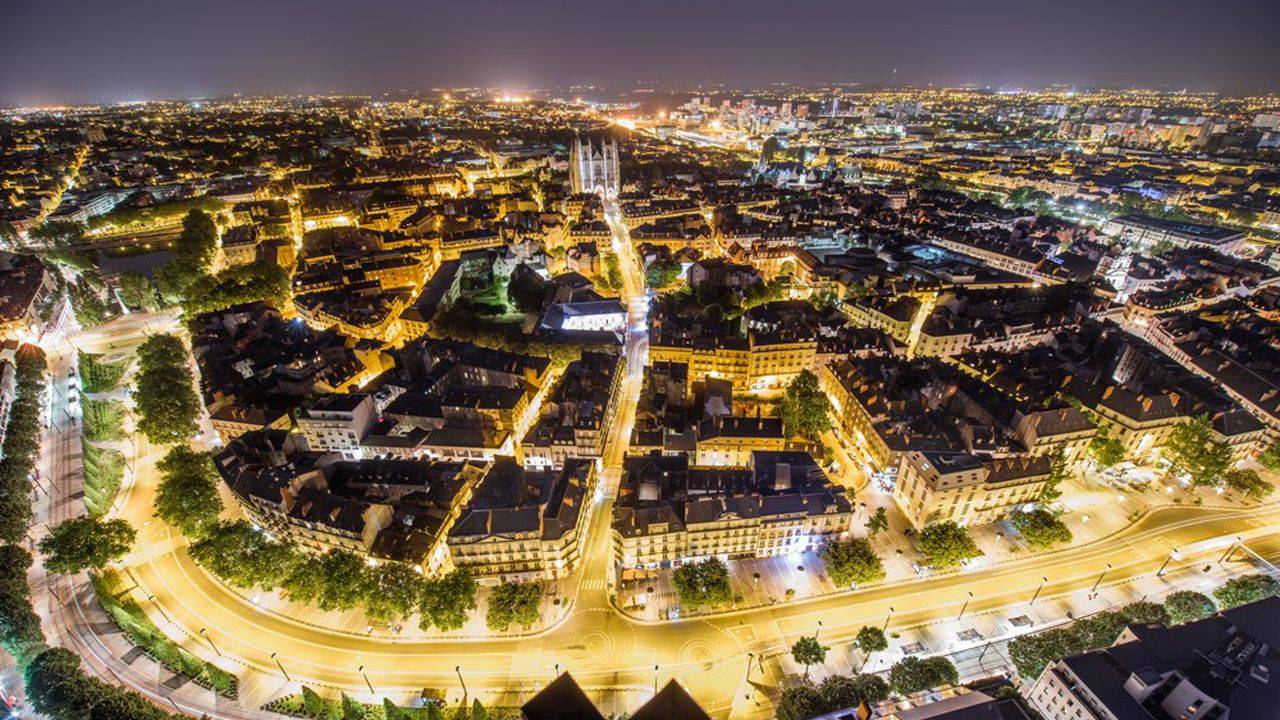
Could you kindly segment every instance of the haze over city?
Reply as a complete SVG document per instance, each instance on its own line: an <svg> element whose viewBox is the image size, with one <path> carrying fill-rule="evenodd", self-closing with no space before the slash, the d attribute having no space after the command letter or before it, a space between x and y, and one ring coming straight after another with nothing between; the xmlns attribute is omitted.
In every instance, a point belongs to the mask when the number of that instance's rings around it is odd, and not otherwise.
<svg viewBox="0 0 1280 720"><path fill-rule="evenodd" d="M488 0L461 2L298 0L198 2L147 0L92 2L15 0L0 6L0 104L25 105L213 96L234 93L375 93L449 86L521 87L591 85L620 89L651 84L681 88L700 83L758 86L778 82L1038 87L1048 85L1154 87L1239 93L1280 89L1280 43L1274 42L1280 7L1267 0L1233 0L1217 3L1160 0L1055 2L1028 0L874 2L723 0L598 3L574 0L539 3Z"/></svg>

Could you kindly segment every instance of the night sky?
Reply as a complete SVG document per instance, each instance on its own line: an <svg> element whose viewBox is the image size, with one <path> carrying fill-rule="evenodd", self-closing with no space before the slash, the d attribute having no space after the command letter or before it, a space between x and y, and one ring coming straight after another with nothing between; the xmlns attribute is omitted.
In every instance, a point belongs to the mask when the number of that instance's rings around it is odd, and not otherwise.
<svg viewBox="0 0 1280 720"><path fill-rule="evenodd" d="M675 86L716 82L756 86L783 81L1012 86L1073 85L1143 86L1243 92L1280 90L1280 0L962 0L914 2L907 0L677 0L622 1L548 0L0 0L0 105L206 96L236 92L365 92L471 85L511 88L589 83L619 88L641 82Z"/></svg>

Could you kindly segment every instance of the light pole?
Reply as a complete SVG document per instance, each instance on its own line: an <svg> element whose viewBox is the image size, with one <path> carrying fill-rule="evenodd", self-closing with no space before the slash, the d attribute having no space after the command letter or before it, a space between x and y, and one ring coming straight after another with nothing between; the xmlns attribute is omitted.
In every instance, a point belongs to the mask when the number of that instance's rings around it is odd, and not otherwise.
<svg viewBox="0 0 1280 720"><path fill-rule="evenodd" d="M1042 577L1042 580L1037 589L1033 595L1029 603L1029 607L1033 605L1048 580L1047 577Z"/></svg>
<svg viewBox="0 0 1280 720"><path fill-rule="evenodd" d="M655 664L654 667L654 694L656 695L658 691L658 681L659 665Z"/></svg>
<svg viewBox="0 0 1280 720"><path fill-rule="evenodd" d="M222 655L207 633L207 629L202 627L199 631L199 634L204 637L204 638L219 657L223 656Z"/></svg>
<svg viewBox="0 0 1280 720"><path fill-rule="evenodd" d="M468 696L468 692L462 675L460 671L460 665L455 666L455 672L456 672L464 692L464 697Z"/></svg>
<svg viewBox="0 0 1280 720"><path fill-rule="evenodd" d="M1181 558L1180 552L1175 547L1167 557L1156 574L1157 577L1162 577L1171 560Z"/></svg>
<svg viewBox="0 0 1280 720"><path fill-rule="evenodd" d="M891 606L889 606L888 611L884 624L882 628L882 632L886 630L889 624L891 618L894 612L894 608Z"/></svg>
<svg viewBox="0 0 1280 720"><path fill-rule="evenodd" d="M1104 570L1100 574L1091 590L1091 595L1096 593L1101 581L1106 574L1112 567L1110 563L1106 563Z"/></svg>
<svg viewBox="0 0 1280 720"><path fill-rule="evenodd" d="M973 597L973 592L968 590L966 599L963 605L957 618L957 620L961 620L965 612L969 603Z"/></svg>
<svg viewBox="0 0 1280 720"><path fill-rule="evenodd" d="M291 682L291 679L289 675L278 658L276 652L272 652L270 656L276 663L279 668L286 679L286 680Z"/></svg>
<svg viewBox="0 0 1280 720"><path fill-rule="evenodd" d="M376 692L373 687L367 675L364 671L365 666L361 665L358 669L371 693L376 694Z"/></svg>
<svg viewBox="0 0 1280 720"><path fill-rule="evenodd" d="M814 639L817 640L823 624L821 620L817 620L817 628L815 631Z"/></svg>
<svg viewBox="0 0 1280 720"><path fill-rule="evenodd" d="M1229 545L1227 550L1218 562L1220 565L1225 563L1233 553L1237 545L1241 542L1241 538L1237 536L1233 538L1233 542Z"/></svg>

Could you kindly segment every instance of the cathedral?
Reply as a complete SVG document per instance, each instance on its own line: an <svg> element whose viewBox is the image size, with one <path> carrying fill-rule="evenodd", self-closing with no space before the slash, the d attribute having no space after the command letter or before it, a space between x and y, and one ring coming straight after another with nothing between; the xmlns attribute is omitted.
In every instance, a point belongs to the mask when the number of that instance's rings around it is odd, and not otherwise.
<svg viewBox="0 0 1280 720"><path fill-rule="evenodd" d="M620 188L618 155L616 142L611 139L601 139L598 149L593 141L582 138L575 138L570 151L570 170L573 193L594 193L615 197Z"/></svg>

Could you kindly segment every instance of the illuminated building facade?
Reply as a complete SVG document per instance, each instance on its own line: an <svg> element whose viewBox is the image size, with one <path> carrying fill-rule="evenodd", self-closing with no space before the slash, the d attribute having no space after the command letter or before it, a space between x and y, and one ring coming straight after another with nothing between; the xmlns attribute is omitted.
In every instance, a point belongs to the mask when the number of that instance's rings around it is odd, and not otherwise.
<svg viewBox="0 0 1280 720"><path fill-rule="evenodd" d="M576 137L570 149L570 169L572 189L576 193L592 193L610 196L615 196L620 188L618 153L615 140L607 139L601 141L598 148L593 140Z"/></svg>

